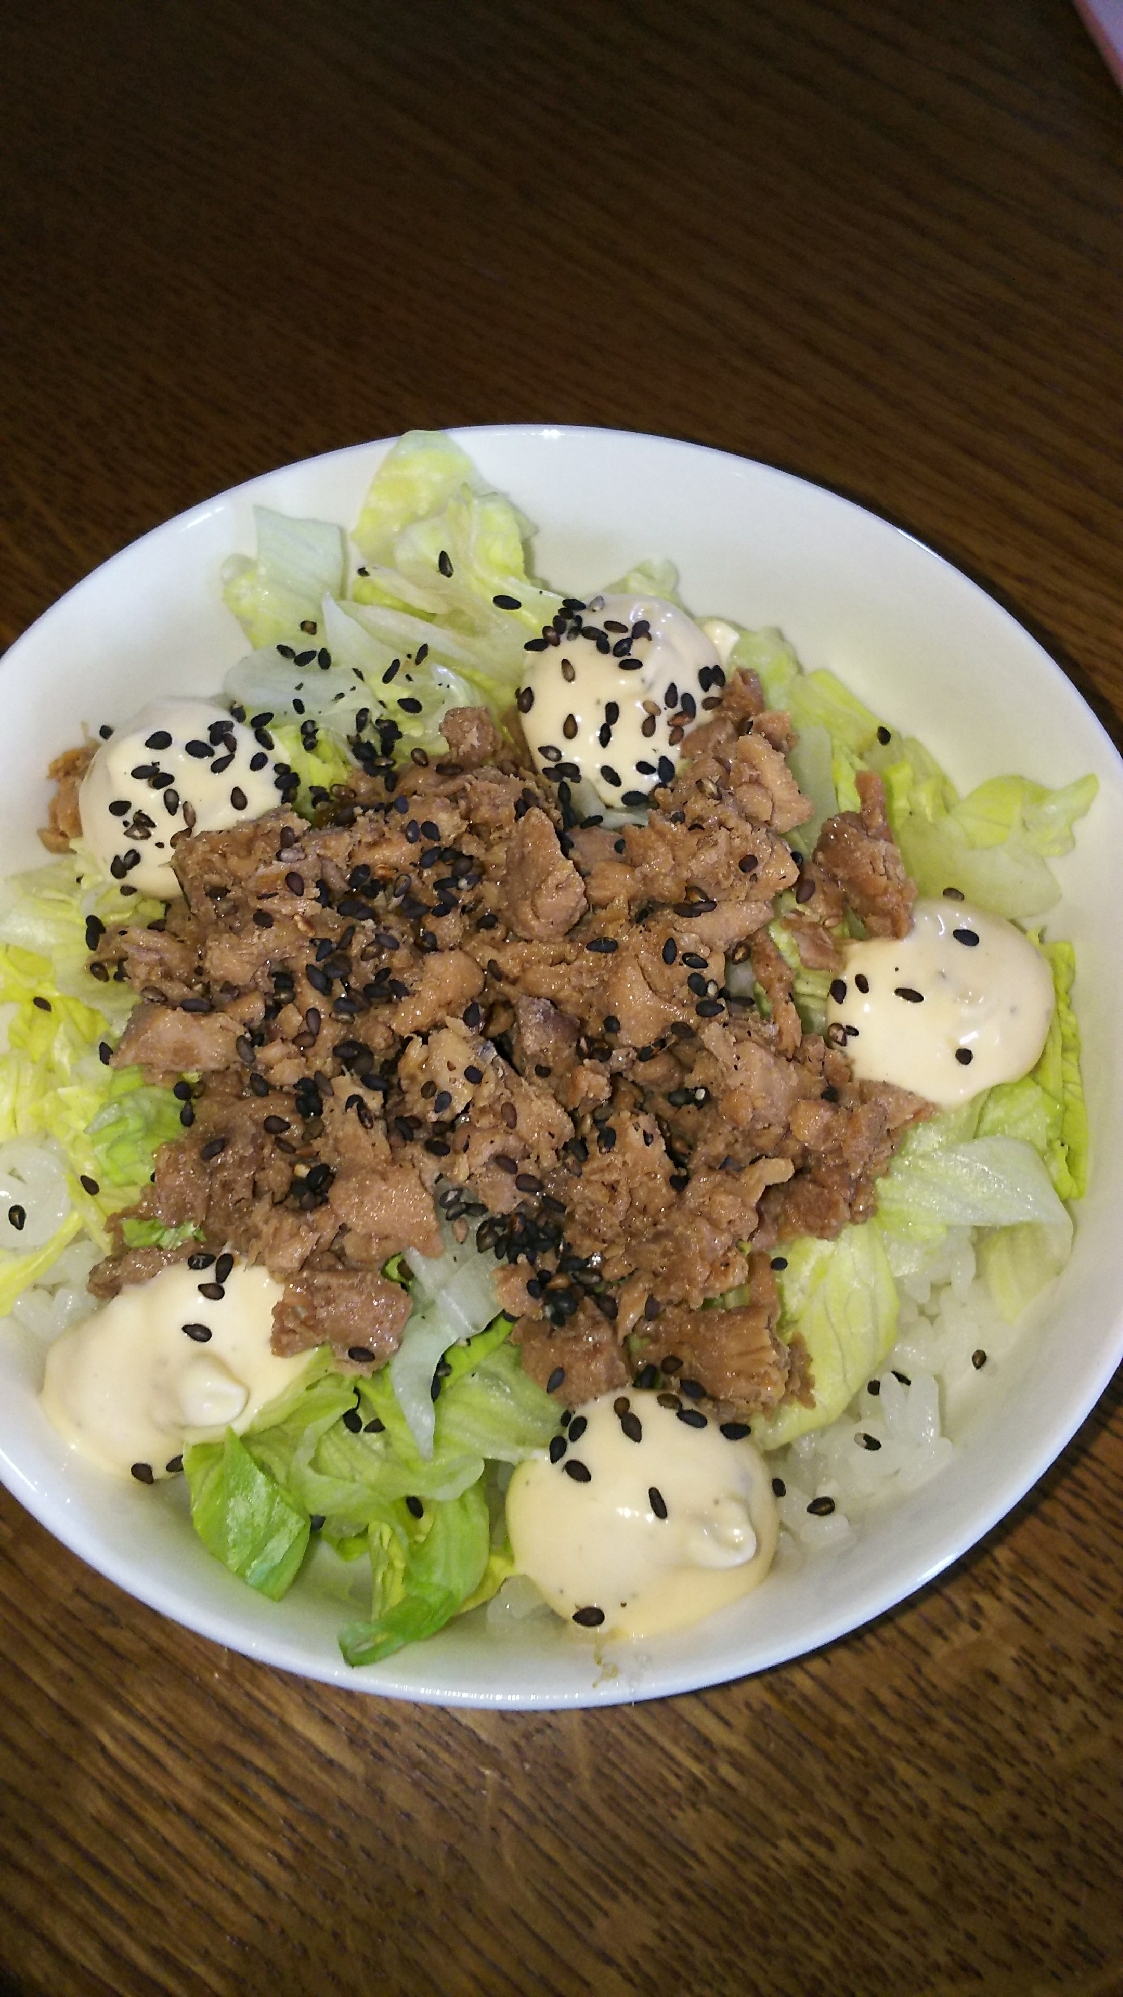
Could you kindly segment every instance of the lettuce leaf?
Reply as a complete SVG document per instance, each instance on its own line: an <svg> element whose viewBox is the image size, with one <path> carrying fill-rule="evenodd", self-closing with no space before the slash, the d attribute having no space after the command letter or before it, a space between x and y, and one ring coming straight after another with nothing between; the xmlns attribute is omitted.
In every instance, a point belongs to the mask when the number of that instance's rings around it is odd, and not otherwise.
<svg viewBox="0 0 1123 1997"><path fill-rule="evenodd" d="M257 1462L244 1442L230 1429L222 1442L195 1445L184 1452L184 1466L190 1489L193 1526L206 1547L227 1568L269 1599L278 1600L287 1591L300 1567L309 1541L310 1526L307 1511L292 1502L274 1477Z"/></svg>
<svg viewBox="0 0 1123 1997"><path fill-rule="evenodd" d="M1052 792L1028 779L1007 776L989 780L960 800L946 778L919 765L912 753L885 769L889 819L907 869L922 895L937 895L954 885L971 901L1009 918L1022 920L1042 914L1059 899L1060 888L1046 861L1072 849L1074 822L1088 810L1099 786L1094 774Z"/></svg>
<svg viewBox="0 0 1123 1997"><path fill-rule="evenodd" d="M340 1647L346 1661L355 1666L377 1662L439 1630L478 1589L490 1562L490 1515L480 1481L454 1500L425 1507L419 1520L403 1506L395 1506L378 1533L372 1534L372 1571L377 1608L370 1619L347 1624L340 1634Z"/></svg>
<svg viewBox="0 0 1123 1997"><path fill-rule="evenodd" d="M338 595L342 591L346 557L346 534L338 524L283 515L265 507L254 506L257 547L256 559L236 555L225 565L223 598L255 647L269 646L286 637L300 647L302 622L318 620L321 598L326 594Z"/></svg>
<svg viewBox="0 0 1123 1997"><path fill-rule="evenodd" d="M1031 1145L1046 1165L1055 1190L1063 1201L1083 1197L1087 1181L1088 1126L1080 1066L1080 1035L1070 997L1075 970L1075 955L1070 942L1039 945L1049 962L1054 981L1055 1007L1043 1053L1031 1073L1015 1082L997 1085L976 1100L978 1112L975 1135L984 1136L1002 1135L1020 1139Z"/></svg>
<svg viewBox="0 0 1123 1997"><path fill-rule="evenodd" d="M868 1224L846 1227L834 1242L805 1238L784 1246L788 1267L780 1277L782 1305L781 1336L789 1341L797 1332L807 1347L811 1365L815 1405L808 1408L791 1401L770 1417L752 1421L753 1440L765 1451L778 1448L837 1419L857 1391L877 1370L895 1342L898 1308L897 1291L879 1228Z"/></svg>
<svg viewBox="0 0 1123 1997"><path fill-rule="evenodd" d="M106 928L146 924L166 914L166 904L144 896L127 896L79 842L69 852L35 868L0 881L0 942L49 964L53 988L92 1007L120 1027L135 1003L135 994L126 984L98 983L89 973L86 928L88 917L96 915ZM21 975L18 968L23 959L11 955L5 976L9 982ZM25 967L24 980L27 991L42 974L38 968Z"/></svg>
<svg viewBox="0 0 1123 1997"><path fill-rule="evenodd" d="M979 1266L993 1301L1005 1320L1012 1323L1040 1291L1060 1272L1068 1258L1069 1247L1063 1231L1032 1221L1012 1225L982 1237L977 1250Z"/></svg>

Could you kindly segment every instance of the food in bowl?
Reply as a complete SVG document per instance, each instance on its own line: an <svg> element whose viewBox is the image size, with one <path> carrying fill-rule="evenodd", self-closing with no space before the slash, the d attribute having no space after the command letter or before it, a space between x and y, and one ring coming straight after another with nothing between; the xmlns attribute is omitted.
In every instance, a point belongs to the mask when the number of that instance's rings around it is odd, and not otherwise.
<svg viewBox="0 0 1123 1997"><path fill-rule="evenodd" d="M17 1314L61 1329L48 1357L45 1406L74 1445L144 1485L187 1474L196 1528L212 1553L264 1595L284 1594L316 1542L371 1565L372 1611L342 1632L349 1662L375 1662L526 1577L579 1630L646 1636L693 1619L765 1580L779 1525L814 1545L886 1488L908 1489L943 1460L935 1367L955 1387L986 1363L981 1328L1013 1320L1063 1263L1086 1167L1070 949L1024 933L1057 897L1047 858L1064 851L1095 780L1057 790L997 777L961 801L922 746L878 719L828 672L805 674L781 636L689 616L667 571L636 571L588 598L562 597L526 577L519 520L448 440L409 437L381 465L355 530L260 513L258 559L235 564L226 591L255 648L213 703L166 700L58 760L52 867L21 878L6 921L5 997L17 1003L7 1071L23 1153L8 1219L35 1234L4 1274Z"/></svg>

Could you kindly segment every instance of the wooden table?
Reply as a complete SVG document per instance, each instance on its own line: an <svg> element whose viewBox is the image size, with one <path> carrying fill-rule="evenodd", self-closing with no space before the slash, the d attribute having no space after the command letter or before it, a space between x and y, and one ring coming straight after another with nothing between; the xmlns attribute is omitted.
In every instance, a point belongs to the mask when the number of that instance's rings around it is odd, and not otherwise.
<svg viewBox="0 0 1123 1997"><path fill-rule="evenodd" d="M493 4L42 0L0 14L4 107L4 638L95 564L165 516L270 465L415 425L539 418L677 433L776 463L852 495L941 549L1013 609L1106 711L1120 712L1119 221L1123 108L1066 0L630 0L493 0ZM557 1716L456 1714L364 1700L268 1672L162 1621L81 1566L5 1497L0 1508L4 1673L0 1710L0 1987L30 1997L147 1997L147 1993L555 1993L799 1997L1103 1997L1123 1989L1120 1526L1123 1416L1117 1391L1024 1505L943 1582L845 1643L771 1675L657 1705Z"/></svg>

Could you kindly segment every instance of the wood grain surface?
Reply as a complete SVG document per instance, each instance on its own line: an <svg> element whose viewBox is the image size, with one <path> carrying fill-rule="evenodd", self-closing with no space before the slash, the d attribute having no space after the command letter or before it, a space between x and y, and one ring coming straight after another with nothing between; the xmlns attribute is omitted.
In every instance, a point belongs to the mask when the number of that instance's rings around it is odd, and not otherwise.
<svg viewBox="0 0 1123 1997"><path fill-rule="evenodd" d="M1067 0L383 0L161 0L17 0L0 12L3 409L0 635L7 641L90 567L167 515L271 465L415 425L543 419L670 432L768 460L852 495L942 550L1017 612L1109 717L1123 714L1119 417L1123 104ZM1123 1407L1116 1389L1030 1499L945 1580L848 1642L761 1678L650 1706L544 1717L456 1714L362 1699L266 1671L164 1622L79 1565L5 1496L0 1507L0 1994L21 1997L355 1993L826 1997L1108 1997L1122 1990Z"/></svg>

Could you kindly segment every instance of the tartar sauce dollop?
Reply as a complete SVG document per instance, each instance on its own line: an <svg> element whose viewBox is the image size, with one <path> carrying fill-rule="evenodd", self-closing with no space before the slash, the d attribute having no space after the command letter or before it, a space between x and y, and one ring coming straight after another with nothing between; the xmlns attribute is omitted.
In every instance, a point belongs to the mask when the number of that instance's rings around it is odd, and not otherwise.
<svg viewBox="0 0 1123 1997"><path fill-rule="evenodd" d="M145 1283L128 1286L92 1316L66 1330L49 1349L41 1399L46 1416L68 1442L107 1471L148 1482L169 1475L186 1442L220 1438L228 1426L241 1432L268 1401L283 1392L308 1363L307 1352L292 1358L277 1357L270 1349L273 1308L284 1290L263 1268L235 1264L220 1283L208 1282L215 1268L195 1272L182 1263L169 1266ZM206 1298L204 1288L222 1293Z"/></svg>
<svg viewBox="0 0 1123 1997"><path fill-rule="evenodd" d="M628 808L643 805L656 785L673 781L685 731L718 701L726 677L713 642L683 610L661 598L612 593L593 600L573 617L556 645L546 644L529 665L517 701L526 738L541 771L562 773L568 782L585 781L607 806Z"/></svg>
<svg viewBox="0 0 1123 1997"><path fill-rule="evenodd" d="M607 1394L577 1410L547 1458L524 1462L514 1472L507 1494L507 1522L517 1570L528 1576L559 1615L612 1637L644 1637L687 1626L752 1590L765 1577L774 1555L779 1524L769 1473L744 1424L732 1424L734 1437L684 1401L678 1413L651 1392L630 1390L627 1394Z"/></svg>
<svg viewBox="0 0 1123 1997"><path fill-rule="evenodd" d="M170 698L151 702L100 746L80 786L79 802L83 839L113 876L143 894L170 901L181 894L171 863L173 836L191 826L200 831L223 830L264 815L278 806L277 762L252 729L234 720L228 711L206 700Z"/></svg>
<svg viewBox="0 0 1123 1997"><path fill-rule="evenodd" d="M916 902L912 930L904 937L852 942L846 951L844 972L832 982L827 1008L828 1033L844 1047L857 1078L892 1082L945 1107L954 1106L999 1083L1018 1080L1034 1066L1043 1050L1055 1004L1049 963L1022 932L1005 919L958 900L935 899Z"/></svg>

